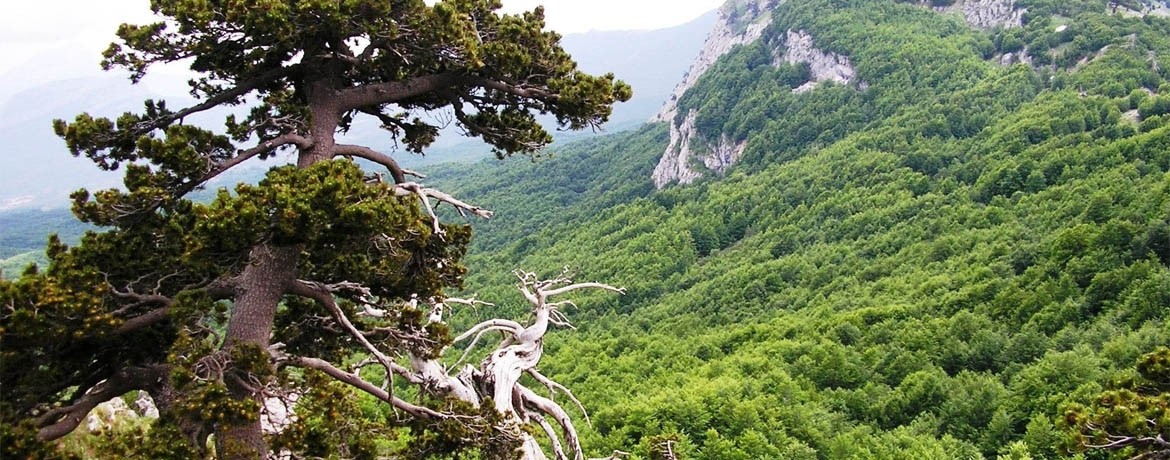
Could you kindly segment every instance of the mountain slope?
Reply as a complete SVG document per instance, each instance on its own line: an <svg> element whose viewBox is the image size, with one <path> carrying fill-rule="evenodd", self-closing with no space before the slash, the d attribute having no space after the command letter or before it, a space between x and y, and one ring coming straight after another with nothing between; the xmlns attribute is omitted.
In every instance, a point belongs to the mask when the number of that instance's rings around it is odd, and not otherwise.
<svg viewBox="0 0 1170 460"><path fill-rule="evenodd" d="M652 458L668 448L689 458L1049 458L1067 457L1066 435L1057 422L1065 403L1086 402L1154 346L1170 344L1164 313L1170 310L1170 130L1162 116L1170 111L1169 75L1158 63L1170 58L1170 20L1113 15L1093 2L1028 2L1019 28L974 29L964 18L908 1L790 0L776 5L760 39L723 55L678 102L681 110L695 109L695 136L709 143L744 143L742 158L719 174L656 190L650 173L671 140L666 123L565 148L549 161L444 171L438 177L461 196L499 211L498 220L476 226L467 289L522 315L503 287L513 267L553 274L568 264L581 278L625 285L629 292L620 299L586 299L568 313L580 329L549 338L545 368L592 408L593 429L584 433L590 451L631 450ZM858 77L852 84L822 82L810 90L793 92L814 79L808 66L780 59L791 32L808 35L819 50L848 58ZM1024 49L1037 66L1001 65L1003 54Z"/></svg>
<svg viewBox="0 0 1170 460"><path fill-rule="evenodd" d="M579 278L627 286L625 297L586 297L564 310L580 329L548 336L542 371L572 389L591 412L592 424L581 429L587 452L631 451L640 458L750 459L755 458L1070 458L1061 415L1066 404L1087 402L1113 382L1132 379L1134 359L1156 346L1170 344L1165 312L1170 311L1170 78L1163 63L1170 58L1170 21L1153 14L1141 18L1093 1L982 1L934 2L875 0L786 0L755 12L766 21L756 40L729 48L678 97L679 116L638 129L558 147L550 159L450 166L432 172L432 184L497 212L494 220L476 223L466 288L502 309L459 310L453 322L527 313L510 286L515 267L554 275L568 265ZM742 149L737 158L682 185L654 182L653 172L686 119L693 119L687 135L699 156L720 145ZM960 9L982 3L1011 6L1020 26L975 28ZM849 81L822 78L802 56L825 56L855 72ZM684 164L698 172L702 158L684 157Z"/></svg>

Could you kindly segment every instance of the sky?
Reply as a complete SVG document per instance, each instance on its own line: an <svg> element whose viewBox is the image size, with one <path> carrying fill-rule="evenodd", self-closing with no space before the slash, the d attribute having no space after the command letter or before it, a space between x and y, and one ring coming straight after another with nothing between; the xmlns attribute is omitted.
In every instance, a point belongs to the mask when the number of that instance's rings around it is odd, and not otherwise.
<svg viewBox="0 0 1170 460"><path fill-rule="evenodd" d="M648 30L664 28L685 23L724 4L724 0L503 0L504 10L511 12L530 10L539 5L545 5L546 21L551 29L564 33L579 33L594 30Z"/></svg>
<svg viewBox="0 0 1170 460"><path fill-rule="evenodd" d="M24 88L41 82L97 75L101 51L112 41L117 25L124 22L137 23L150 23L149 0L41 0L37 1L9 1L0 17L0 100ZM564 34L585 32L593 30L640 30L664 28L684 23L720 6L724 0L503 0L504 12L528 11L538 5L544 4L548 27Z"/></svg>

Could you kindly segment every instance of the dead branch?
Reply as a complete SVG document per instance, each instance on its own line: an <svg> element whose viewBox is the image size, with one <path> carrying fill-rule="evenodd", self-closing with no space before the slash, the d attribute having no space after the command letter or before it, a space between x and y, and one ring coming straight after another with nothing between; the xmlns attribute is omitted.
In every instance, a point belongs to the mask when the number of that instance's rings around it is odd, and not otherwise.
<svg viewBox="0 0 1170 460"><path fill-rule="evenodd" d="M501 326L494 326L485 328L476 333L473 339L466 348L464 352L452 367L456 367L460 364L463 363L483 335L492 331L511 332L514 334L508 337L510 338L514 337L518 330L513 329Z"/></svg>
<svg viewBox="0 0 1170 460"><path fill-rule="evenodd" d="M539 382L543 384L548 388L550 395L554 395L556 391L563 392L576 406L581 412L587 424L592 425L588 413L583 405L567 387L545 376L535 369L528 369L527 373Z"/></svg>
<svg viewBox="0 0 1170 460"><path fill-rule="evenodd" d="M536 421L546 434L550 441L555 456L558 460L563 459L568 459L563 447L555 430L549 422L540 414L533 413L528 416Z"/></svg>
<svg viewBox="0 0 1170 460"><path fill-rule="evenodd" d="M438 190L426 187L414 182L402 182L394 185L395 194L399 196L416 195L421 199L427 212L431 216L435 233L439 235L443 233L439 225L439 220L430 202L431 198L452 205L463 217L470 213L485 219L492 218L493 212L464 202L451 195Z"/></svg>
<svg viewBox="0 0 1170 460"><path fill-rule="evenodd" d="M356 340L379 361L388 373L401 375L413 383L421 383L421 380L408 369L394 362L389 356L377 349L365 336L361 331L356 328L337 304L329 287L319 283L299 280L293 284L290 292L296 295L312 299L316 301L330 311L336 321Z"/></svg>
<svg viewBox="0 0 1170 460"><path fill-rule="evenodd" d="M436 419L448 417L446 415L425 407L415 405L394 396L388 392L354 374L346 372L321 359L302 357L295 357L288 360L289 364L300 367L319 370L339 381L350 385L385 402L390 403L393 407L423 419Z"/></svg>
<svg viewBox="0 0 1170 460"><path fill-rule="evenodd" d="M486 329L505 330L515 335L519 335L525 328L515 321L500 319L493 319L479 323L455 338L452 342L459 342L466 339L472 335Z"/></svg>
<svg viewBox="0 0 1170 460"><path fill-rule="evenodd" d="M449 368L433 357L424 357L405 350L410 362L409 369L394 362L386 352L379 349L366 338L368 331L359 330L339 307L333 296L338 293L355 294L366 302L374 302L360 285L349 283L324 284L307 281L296 281L289 293L313 299L328 310L337 324L373 356L360 363L353 372L345 372L320 359L301 357L286 360L293 365L320 370L330 376L385 401L406 412L435 418L445 415L396 398L385 388L361 379L356 370L374 363L387 367L388 374L402 375L431 394L455 398L477 406L491 396L496 411L504 416L504 421L496 429L503 433L516 433L524 460L534 460L546 458L533 434L518 428L528 422L539 426L548 437L552 455L558 460L583 460L584 456L577 431L567 411L551 398L558 392L565 394L581 412L588 424L590 420L583 404L568 388L536 370L543 353L543 340L550 324L571 326L566 316L557 309L575 305L568 300L549 302L548 298L584 289L597 289L622 293L623 289L600 283L573 283L566 274L546 281L530 272L517 271L518 288L533 307L534 319L527 325L508 319L492 319L480 322L454 338L453 343L469 341L459 360ZM505 339L476 366L459 366L485 335L498 330ZM431 307L430 322L443 322L443 310L447 304L492 305L481 301L451 298L425 300ZM548 389L549 397L542 396L520 383L520 376L528 374ZM411 304L424 309L421 299L412 299ZM615 451L611 458L617 458L625 453ZM420 185L411 192L419 193Z"/></svg>
<svg viewBox="0 0 1170 460"><path fill-rule="evenodd" d="M573 458L576 460L582 460L584 456L576 430L573 425L570 417L564 409L553 401L538 395L528 388L521 386L517 386L516 390L519 394L525 405L533 408L543 413L552 417L561 426L566 443L573 449Z"/></svg>

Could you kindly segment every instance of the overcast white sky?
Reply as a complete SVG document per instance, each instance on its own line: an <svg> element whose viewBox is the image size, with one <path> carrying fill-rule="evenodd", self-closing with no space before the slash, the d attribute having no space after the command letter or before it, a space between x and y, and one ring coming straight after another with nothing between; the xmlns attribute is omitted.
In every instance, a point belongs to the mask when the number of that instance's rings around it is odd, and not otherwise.
<svg viewBox="0 0 1170 460"><path fill-rule="evenodd" d="M124 22L145 23L151 20L148 0L36 0L32 1L8 1L0 18L0 98L35 83L97 74L100 53L111 40L117 25ZM720 6L724 0L503 0L505 11L512 12L531 9L540 4L545 5L548 27L563 33L575 33L597 30L657 29L684 23Z"/></svg>

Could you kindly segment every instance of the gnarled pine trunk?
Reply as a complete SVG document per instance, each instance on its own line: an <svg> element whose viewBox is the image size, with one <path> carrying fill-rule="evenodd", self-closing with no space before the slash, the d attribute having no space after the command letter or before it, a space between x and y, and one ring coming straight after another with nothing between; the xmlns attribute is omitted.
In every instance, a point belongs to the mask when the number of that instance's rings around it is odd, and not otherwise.
<svg viewBox="0 0 1170 460"><path fill-rule="evenodd" d="M239 276L238 291L222 349L230 353L232 348L244 344L258 346L260 350L268 350L278 304L297 278L297 264L301 248L297 246L280 246L264 243L253 247L250 263ZM332 159L335 142L334 136L340 121L340 112L329 72L335 70L328 63L312 66L321 72L308 77L309 104L312 121L310 137L311 145L298 153L297 168L307 168L317 162ZM216 441L219 457L226 460L249 460L267 458L268 450L260 419L261 413L257 412L248 424L216 427ZM263 404L263 393L250 382L238 379L226 379L226 383L232 397L239 400L250 399L260 408Z"/></svg>
<svg viewBox="0 0 1170 460"><path fill-rule="evenodd" d="M250 262L238 277L238 291L228 325L222 350L230 355L235 347L252 346L265 351L269 345L277 307L287 288L295 280L297 261L300 249L294 246L277 246L262 244L252 248ZM265 459L268 451L261 427L260 417L258 412L252 421L241 425L217 426L216 431L216 450L221 459ZM232 397L239 400L251 400L261 406L263 396L253 381L246 378L247 369L232 369L225 373L224 381Z"/></svg>

